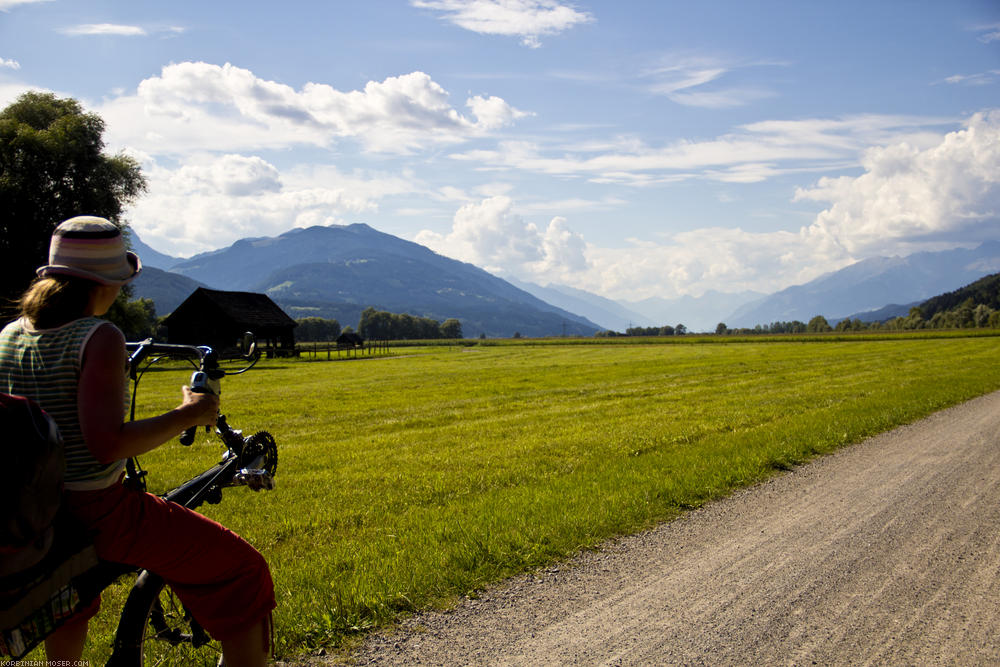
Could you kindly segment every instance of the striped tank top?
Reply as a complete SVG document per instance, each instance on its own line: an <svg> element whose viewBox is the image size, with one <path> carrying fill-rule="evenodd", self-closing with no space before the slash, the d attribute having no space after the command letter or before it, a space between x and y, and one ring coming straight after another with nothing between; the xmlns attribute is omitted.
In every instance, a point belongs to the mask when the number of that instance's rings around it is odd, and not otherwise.
<svg viewBox="0 0 1000 667"><path fill-rule="evenodd" d="M9 324L0 333L0 391L29 397L37 402L54 420L58 426L64 442L66 466L65 487L70 490L89 490L105 488L116 482L124 468L124 460L102 464L91 454L84 441L78 417L77 398L84 348L96 329L108 321L95 317L84 317L54 329L36 330L23 318Z"/></svg>

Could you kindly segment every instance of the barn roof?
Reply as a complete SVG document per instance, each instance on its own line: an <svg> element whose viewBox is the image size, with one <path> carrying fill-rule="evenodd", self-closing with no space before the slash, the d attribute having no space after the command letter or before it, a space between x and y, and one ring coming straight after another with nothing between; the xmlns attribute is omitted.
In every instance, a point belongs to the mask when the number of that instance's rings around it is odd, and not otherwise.
<svg viewBox="0 0 1000 667"><path fill-rule="evenodd" d="M259 293L214 290L198 287L181 306L165 319L164 323L169 327L171 319L175 315L187 309L182 307L190 303L207 303L218 309L220 314L237 323L265 327L294 327L298 324L266 295Z"/></svg>

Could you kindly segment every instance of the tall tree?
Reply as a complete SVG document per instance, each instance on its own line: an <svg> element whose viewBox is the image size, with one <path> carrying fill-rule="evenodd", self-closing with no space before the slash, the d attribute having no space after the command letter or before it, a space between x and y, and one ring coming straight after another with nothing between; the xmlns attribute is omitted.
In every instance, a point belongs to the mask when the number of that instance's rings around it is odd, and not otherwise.
<svg viewBox="0 0 1000 667"><path fill-rule="evenodd" d="M810 320L807 326L807 331L812 333L819 332L828 332L832 330L826 318L821 315L817 315Z"/></svg>
<svg viewBox="0 0 1000 667"><path fill-rule="evenodd" d="M28 92L0 112L0 267L0 306L6 306L20 295L34 277L34 269L46 263L50 233L61 220L78 215L94 215L106 218L124 229L123 209L145 190L146 184L136 160L122 154L111 156L104 152L104 122L98 115L84 112L78 101L46 93Z"/></svg>
<svg viewBox="0 0 1000 667"><path fill-rule="evenodd" d="M442 338L451 339L458 339L462 338L462 326L460 321L455 318L448 318L440 326L440 334ZM515 334L515 337L519 337L519 334Z"/></svg>

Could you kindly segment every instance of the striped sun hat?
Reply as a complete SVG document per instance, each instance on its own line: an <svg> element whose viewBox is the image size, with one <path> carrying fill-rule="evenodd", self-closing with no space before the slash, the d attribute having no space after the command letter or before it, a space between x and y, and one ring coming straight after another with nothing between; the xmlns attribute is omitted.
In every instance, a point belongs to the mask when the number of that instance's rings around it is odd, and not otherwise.
<svg viewBox="0 0 1000 667"><path fill-rule="evenodd" d="M113 224L104 218L89 216L78 216L62 222L54 231L51 238L48 264L37 269L38 276L65 275L86 279L105 285L123 285L135 277L141 270L141 262L136 254L126 249L120 230Z"/></svg>

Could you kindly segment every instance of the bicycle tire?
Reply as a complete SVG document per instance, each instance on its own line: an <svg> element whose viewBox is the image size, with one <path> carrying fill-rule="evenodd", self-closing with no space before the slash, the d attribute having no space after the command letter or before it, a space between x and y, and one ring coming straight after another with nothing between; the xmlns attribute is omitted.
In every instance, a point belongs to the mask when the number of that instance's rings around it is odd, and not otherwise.
<svg viewBox="0 0 1000 667"><path fill-rule="evenodd" d="M144 570L137 579L124 605L116 634L113 655L107 667L138 667L154 665L216 665L221 654L221 648L186 611L162 578Z"/></svg>

